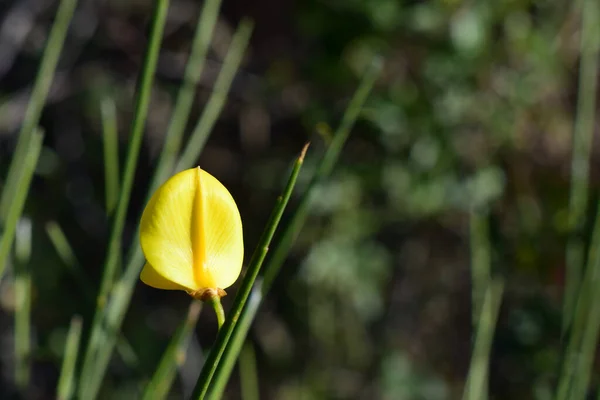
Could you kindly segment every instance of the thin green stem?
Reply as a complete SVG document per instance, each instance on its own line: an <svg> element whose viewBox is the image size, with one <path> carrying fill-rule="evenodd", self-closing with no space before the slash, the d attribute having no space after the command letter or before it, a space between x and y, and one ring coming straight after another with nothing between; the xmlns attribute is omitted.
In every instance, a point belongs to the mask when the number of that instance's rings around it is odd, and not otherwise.
<svg viewBox="0 0 600 400"><path fill-rule="evenodd" d="M583 243L580 236L587 203L587 191L589 167L589 155L595 117L595 101L597 82L598 57L600 53L600 32L598 22L600 18L600 8L596 0L585 0L583 3L580 48L581 54L578 107L573 144L572 176L570 214L572 227L575 231L567 246L567 278L565 298L565 309L563 315L563 334L569 333L563 357L555 400L562 400L582 398L589 382L591 363L591 356L582 352L594 353L598 334L598 281L600 277L600 212L596 216L583 280L579 279L584 261L583 255L578 255L578 251L583 252Z"/></svg>
<svg viewBox="0 0 600 400"><path fill-rule="evenodd" d="M189 140L189 145L185 148L177 165L176 170L182 170L188 168L196 162L200 154L199 149L202 149L222 109L233 80L241 62L253 29L253 23L247 19L243 19L240 24L234 35L230 46L230 50L225 57L222 68L216 80L213 91L193 132Z"/></svg>
<svg viewBox="0 0 600 400"><path fill-rule="evenodd" d="M185 359L185 349L196 325L203 304L199 300L195 300L190 303L189 310L185 318L170 341L150 382L145 389L142 398L144 400L160 400L166 398L172 385L178 367L182 365Z"/></svg>
<svg viewBox="0 0 600 400"><path fill-rule="evenodd" d="M463 400L479 400L488 396L488 390L487 386L489 371L490 356L495 328L497 321L501 303L503 288L503 283L497 280L491 280L485 294L478 323L473 353L463 396Z"/></svg>
<svg viewBox="0 0 600 400"><path fill-rule="evenodd" d="M29 146L37 126L53 80L56 68L68 29L77 1L73 0L62 0L57 11L56 18L44 48L44 52L24 118L23 124L19 132L17 145L9 169L7 177L0 201L0 222L5 223L14 198L14 193L20 185L21 170L24 166L24 161L27 155L31 151ZM0 277L3 275L0 269Z"/></svg>
<svg viewBox="0 0 600 400"><path fill-rule="evenodd" d="M105 181L105 191L106 211L108 215L112 215L118 201L119 185L119 172L118 133L116 113L116 108L113 100L107 97L102 100L101 105L101 110L103 134Z"/></svg>
<svg viewBox="0 0 600 400"><path fill-rule="evenodd" d="M283 193L278 199L257 247L254 252L233 303L232 309L222 328L220 329L216 340L205 362L193 392L192 399L203 399L207 393L213 376L218 366L220 360L247 300L260 269L268 251L269 246L275 232L291 195L304 160L304 157L308 147L307 143L295 163L288 181Z"/></svg>
<svg viewBox="0 0 600 400"><path fill-rule="evenodd" d="M490 283L491 277L491 248L489 236L488 214L479 210L472 210L470 217L471 268L472 280L472 325L475 330L480 318L486 291ZM487 400L487 391L482 393L480 400ZM482 384L487 387L487 374L485 380Z"/></svg>
<svg viewBox="0 0 600 400"><path fill-rule="evenodd" d="M72 398L75 387L75 368L79 351L82 327L82 319L78 316L74 316L71 321L66 341L65 349L59 381L57 387L57 400L68 400Z"/></svg>
<svg viewBox="0 0 600 400"><path fill-rule="evenodd" d="M569 226L571 234L567 244L566 263L566 276L562 330L564 336L572 323L578 294L580 289L583 267L585 262L584 257L585 248L583 238L583 233L588 205L590 157L595 118L598 60L600 49L600 31L598 5L596 0L585 0L583 3L580 45L581 59L580 65L577 112L574 131L572 156L569 213Z"/></svg>
<svg viewBox="0 0 600 400"><path fill-rule="evenodd" d="M15 350L15 379L17 387L23 391L29 386L30 377L31 335L30 325L31 311L31 276L30 263L32 242L32 234L31 221L23 217L19 222L15 239L15 328L14 332Z"/></svg>
<svg viewBox="0 0 600 400"><path fill-rule="evenodd" d="M488 287L491 276L491 251L490 247L488 218L487 213L477 210L472 210L470 217L470 232L471 254L472 294L473 326L477 325L481 312L481 307L486 289Z"/></svg>
<svg viewBox="0 0 600 400"><path fill-rule="evenodd" d="M80 398L95 399L97 395L110 358L110 354L98 354L98 350L109 333L105 329L103 322L107 298L114 280L119 260L121 256L121 240L128 206L132 189L136 166L143 135L160 48L169 4L168 0L156 0L151 32L142 71L139 81L138 90L135 103L135 110L131 128L130 143L125 166L122 188L117 206L109 244L108 253L98 297L97 307L85 355L80 384Z"/></svg>
<svg viewBox="0 0 600 400"><path fill-rule="evenodd" d="M17 185L14 190L7 213L5 222L4 231L0 239L0 279L2 278L14 239L15 231L23 210L32 179L37 163L42 146L44 134L39 128L31 137L28 146L28 150L23 161L22 167L18 170L13 170L11 173L20 175L16 179Z"/></svg>
<svg viewBox="0 0 600 400"><path fill-rule="evenodd" d="M217 318L218 326L219 330L221 329L225 320L225 313L219 296L217 295L209 298L208 302L210 303L214 310Z"/></svg>
<svg viewBox="0 0 600 400"><path fill-rule="evenodd" d="M382 65L380 60L376 58L366 72L358 88L348 106L325 154L320 162L314 175L308 187L302 196L299 204L279 238L276 242L264 269L264 280L252 290L251 300L243 309L223 359L216 372L210 399L218 399L223 392L256 313L261 302L268 292L279 270L307 216L314 190L330 173L337 160L355 122L379 74Z"/></svg>

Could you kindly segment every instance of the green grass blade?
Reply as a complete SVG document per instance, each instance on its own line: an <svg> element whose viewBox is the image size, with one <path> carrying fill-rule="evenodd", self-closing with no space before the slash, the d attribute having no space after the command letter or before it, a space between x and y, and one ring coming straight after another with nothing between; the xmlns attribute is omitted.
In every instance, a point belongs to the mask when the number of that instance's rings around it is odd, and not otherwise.
<svg viewBox="0 0 600 400"><path fill-rule="evenodd" d="M185 357L185 349L196 325L202 306L201 302L196 300L191 302L188 312L186 317L169 343L153 376L150 382L147 386L142 397L143 400L161 400L167 397L178 368L182 364Z"/></svg>
<svg viewBox="0 0 600 400"><path fill-rule="evenodd" d="M575 310L577 297L580 289L584 263L584 245L582 233L585 226L585 220L588 203L590 157L595 118L598 60L600 48L600 17L596 0L585 0L583 6L580 45L581 58L580 65L577 112L574 131L572 156L569 214L569 225L571 234L567 244L566 261L566 277L563 314L562 333L566 333L572 322Z"/></svg>
<svg viewBox="0 0 600 400"><path fill-rule="evenodd" d="M192 398L202 400L207 393L213 376L241 313L245 305L269 248L270 243L293 191L298 175L303 163L308 144L303 149L295 163L286 186L282 194L278 199L251 259L233 303L232 308L228 315L204 364L193 393Z"/></svg>
<svg viewBox="0 0 600 400"><path fill-rule="evenodd" d="M500 308L503 290L503 283L497 280L492 280L485 293L480 316L478 323L473 352L464 393L463 394L463 400L479 400L487 397L488 390L487 386L490 356L495 328L497 321Z"/></svg>
<svg viewBox="0 0 600 400"><path fill-rule="evenodd" d="M57 400L67 400L71 399L75 388L75 368L77 360L80 343L82 327L82 319L78 316L74 316L71 321L66 341L64 357L63 359L60 376L57 388Z"/></svg>
<svg viewBox="0 0 600 400"><path fill-rule="evenodd" d="M234 77L240 65L253 28L253 23L249 20L243 19L240 24L234 35L228 52L224 60L222 68L215 82L214 88L199 120L177 165L176 170L182 170L190 167L196 162L205 143L222 109Z"/></svg>
<svg viewBox="0 0 600 400"><path fill-rule="evenodd" d="M105 177L105 191L106 211L108 215L112 215L118 201L119 187L119 170L118 135L116 112L116 108L113 100L109 98L104 98L101 103L101 110L103 134L104 163Z"/></svg>
<svg viewBox="0 0 600 400"><path fill-rule="evenodd" d="M598 288L600 284L600 209L596 216L588 259L588 263L581 286L576 306L575 316L566 352L564 356L562 374L560 378L557 394L557 398L573 400L586 398L589 383L596 351L600 326L600 292Z"/></svg>
<svg viewBox="0 0 600 400"><path fill-rule="evenodd" d="M36 130L28 143L27 152L23 161L22 169L16 170L10 173L20 173L16 179L17 185L14 190L9 207L7 212L4 230L0 239L0 279L2 278L14 239L15 231L23 210L31 182L37 163L41 149L44 135L41 130Z"/></svg>
<svg viewBox="0 0 600 400"><path fill-rule="evenodd" d="M473 326L476 326L481 312L481 307L486 289L489 284L491 276L491 247L489 237L489 233L488 214L481 211L472 210L470 218L471 265L472 279L472 298L473 320Z"/></svg>
<svg viewBox="0 0 600 400"><path fill-rule="evenodd" d="M319 183L329 175L339 156L353 126L381 70L381 61L377 59L366 72L358 88L348 106L325 154L320 162L314 175L298 206L279 239L273 247L273 250L264 268L264 280L261 285L255 285L252 296L256 303L252 302L243 309L226 351L215 375L211 399L218 399L223 392L246 337L248 331L262 299L268 292L280 268L307 216L313 192Z"/></svg>
<svg viewBox="0 0 600 400"><path fill-rule="evenodd" d="M62 0L57 11L56 18L48 38L29 102L19 134L19 137L13 158L10 165L7 177L0 200L0 222L5 223L14 197L14 192L18 190L20 171L24 165L24 160L30 151L29 144L39 122L42 110L46 101L67 32L77 1L73 0Z"/></svg>
<svg viewBox="0 0 600 400"><path fill-rule="evenodd" d="M136 236L129 255L124 274L115 285L111 293L111 301L107 306L105 318L103 322L106 329L106 334L103 338L103 340L95 339L99 346L97 352L101 364L107 364L115 342L114 334L119 331L124 317L132 297L133 291L136 284L139 280L139 274L143 264L144 258ZM154 189L162 182L162 177L166 177L172 172L167 162L164 162L157 171L149 195L153 193ZM194 153L199 154L204 144L201 140L187 145ZM226 57L223 68L230 69L232 63L236 61L236 57ZM242 53L246 50L240 47L240 42L239 40L234 48L233 44L228 51L241 51ZM183 164L182 168L188 168L192 166L195 161L194 159L189 166ZM178 132L173 130L169 133L173 135ZM214 112L220 113L220 108L213 111ZM163 152L167 151L167 147L163 147ZM168 151L173 152L172 147ZM209 128L210 131L214 123ZM182 130L179 134L183 134Z"/></svg>
<svg viewBox="0 0 600 400"><path fill-rule="evenodd" d="M164 146L159 159L156 170L149 192L153 193L173 172L177 157L180 151L185 129L193 102L195 91L200 79L213 33L222 0L206 0L204 4L196 30L192 45L190 57L186 67L183 83L178 93L176 103L166 136ZM187 145L188 151L195 153L200 153L203 143L195 146ZM244 52L245 48L233 47L231 51L239 51ZM220 113L221 106L216 111ZM226 67L231 68L230 62ZM211 124L209 131L213 128Z"/></svg>
<svg viewBox="0 0 600 400"><path fill-rule="evenodd" d="M241 396L242 400L259 400L260 396L258 380L258 376L255 351L253 346L250 342L246 342L240 354L239 361L241 392Z"/></svg>
<svg viewBox="0 0 600 400"><path fill-rule="evenodd" d="M32 243L32 236L31 221L23 217L18 224L15 239L15 326L14 334L15 348L15 376L16 386L23 391L29 386L30 376L31 340L30 324L31 312L31 297L32 293L31 286L32 282L31 277L30 263Z"/></svg>
<svg viewBox="0 0 600 400"><path fill-rule="evenodd" d="M169 4L169 0L156 0L151 32L136 96L134 116L131 129L130 143L125 166L122 188L120 193L109 243L108 253L98 297L97 308L92 327L90 338L86 349L80 384L80 397L92 400L96 398L110 358L110 354L98 354L98 348L106 339L107 333L103 326L104 315L107 298L115 277L119 260L121 256L121 239L134 179L135 171L147 116L155 72L159 54Z"/></svg>
<svg viewBox="0 0 600 400"><path fill-rule="evenodd" d="M574 292L575 300L565 298L565 302L570 301L572 309L565 309L563 317L563 333L569 332L567 344L564 352L556 395L556 400L566 400L581 392L589 379L588 355L581 355L582 349L591 351L589 342L594 336L597 307L597 276L600 265L600 213L597 213L588 254L588 262L583 279L575 290L572 283L567 282L566 296ZM583 162L581 153L589 153L590 142L595 118L595 96L597 85L596 71L598 67L598 57L600 49L600 34L597 23L600 19L600 11L597 2L593 0L585 0L583 4L582 21L580 75L578 109L574 139L572 176L571 209L573 208L573 198L577 197L575 191L583 192L582 186L585 186L585 198L579 203L587 202L587 180L589 165ZM572 238L567 248L567 268L576 268L575 263L569 259L574 253L569 248L583 247L583 243L575 243L580 239ZM586 211L572 210L573 215ZM575 274L572 272L567 272L567 278ZM577 190L575 186L575 181L580 181ZM579 261L583 265L583 255Z"/></svg>
<svg viewBox="0 0 600 400"><path fill-rule="evenodd" d="M49 221L46 225L46 231L54 248L62 261L68 268L76 280L78 286L81 290L85 300L92 304L95 302L95 294L97 289L91 285L89 279L83 274L81 265L77 259L67 238L59 224L55 221ZM131 345L122 334L120 336L117 343L117 352L125 364L135 370L139 365L139 361L137 356Z"/></svg>
<svg viewBox="0 0 600 400"><path fill-rule="evenodd" d="M489 230L488 217L487 213L477 210L471 210L470 219L471 266L472 282L472 326L476 328L480 318L485 294L491 279L491 246L489 238ZM480 400L487 400L487 391L481 394ZM487 386L487 379L482 386Z"/></svg>

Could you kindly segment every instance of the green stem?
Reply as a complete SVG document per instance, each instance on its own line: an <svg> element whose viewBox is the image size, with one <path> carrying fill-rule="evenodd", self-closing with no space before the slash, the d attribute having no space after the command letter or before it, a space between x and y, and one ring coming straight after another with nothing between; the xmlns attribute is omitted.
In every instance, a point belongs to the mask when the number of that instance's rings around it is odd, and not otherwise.
<svg viewBox="0 0 600 400"><path fill-rule="evenodd" d="M569 208L569 222L570 236L567 244L566 255L566 275L562 329L563 336L567 331L573 322L577 298L580 292L582 272L585 261L584 257L585 247L582 235L585 226L588 203L590 157L595 118L598 59L600 48L599 14L597 0L585 0L583 4L580 49L581 56L578 89L578 102L573 141L572 155L570 197Z"/></svg>
<svg viewBox="0 0 600 400"><path fill-rule="evenodd" d="M218 367L219 363L230 338L249 296L257 276L268 251L269 246L275 232L288 202L296 182L298 175L303 163L308 144L303 149L295 163L283 194L279 197L264 231L254 252L249 265L234 301L230 315L225 321L223 326L220 330L216 340L205 362L193 392L192 399L204 399L208 391L213 376Z"/></svg>
<svg viewBox="0 0 600 400"><path fill-rule="evenodd" d="M28 143L28 151L25 156L23 164L19 169L12 173L18 173L17 182L7 213L5 222L4 231L0 237L0 279L2 278L14 239L15 231L23 210L29 190L31 181L38 161L39 155L41 151L44 134L41 130L36 130Z"/></svg>
<svg viewBox="0 0 600 400"><path fill-rule="evenodd" d="M600 52L600 35L598 22L600 18L600 8L596 0L583 1L580 47L581 56L578 92L579 96L573 143L573 149L570 215L570 225L572 235L567 246L567 266L565 297L565 307L563 315L563 335L568 332L555 399L562 400L583 398L585 390L588 385L591 365L595 350L600 320L598 316L598 292L597 287L600 276L600 211L596 216L586 264L583 256L584 244L579 235L585 222L585 213L587 206L589 162L591 143L595 118L595 101L597 82L598 57ZM580 278L584 264L586 267L583 279Z"/></svg>
<svg viewBox="0 0 600 400"><path fill-rule="evenodd" d="M217 318L219 331L221 329L224 323L225 319L225 313L219 296L218 295L214 295L209 298L208 302L210 303L214 310Z"/></svg>
<svg viewBox="0 0 600 400"><path fill-rule="evenodd" d="M15 237L15 288L15 327L14 331L15 351L15 379L18 388L25 392L30 382L31 338L30 320L31 318L31 299L32 291L31 268L30 264L32 240L32 232L31 221L23 217L19 222L16 236Z"/></svg>
<svg viewBox="0 0 600 400"><path fill-rule="evenodd" d="M82 319L78 316L74 316L71 320L71 322L67 337L63 361L59 381L57 387L57 399L62 400L67 400L71 399L74 391L75 383L75 370L80 343L82 326Z"/></svg>
<svg viewBox="0 0 600 400"><path fill-rule="evenodd" d="M114 102L111 98L107 97L101 101L101 113L103 136L104 162L105 174L105 193L106 209L107 215L111 216L118 201L119 185L119 168L118 145L118 134L116 114L116 108Z"/></svg>
<svg viewBox="0 0 600 400"><path fill-rule="evenodd" d="M503 283L497 280L490 283L485 293L477 326L474 348L471 360L468 376L463 395L463 400L479 400L487 397L488 393L487 384L488 380L490 357L494 333L500 308L503 290Z"/></svg>
<svg viewBox="0 0 600 400"><path fill-rule="evenodd" d="M472 321L473 327L477 326L486 289L490 281L491 271L491 253L489 237L489 230L488 217L486 212L476 210L472 210L470 217L470 233L471 255L472 291Z"/></svg>

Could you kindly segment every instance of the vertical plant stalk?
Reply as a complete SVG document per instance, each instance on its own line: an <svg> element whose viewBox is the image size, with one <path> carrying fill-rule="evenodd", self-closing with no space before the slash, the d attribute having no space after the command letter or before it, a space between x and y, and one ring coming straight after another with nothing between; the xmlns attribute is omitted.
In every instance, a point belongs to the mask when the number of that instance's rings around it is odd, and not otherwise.
<svg viewBox="0 0 600 400"><path fill-rule="evenodd" d="M473 315L472 320L474 328L477 324L481 314L481 309L486 289L488 287L491 277L491 250L489 234L488 214L482 211L472 210L470 216L471 263L472 281L472 305Z"/></svg>
<svg viewBox="0 0 600 400"><path fill-rule="evenodd" d="M10 165L7 177L0 201L0 222L5 223L17 188L20 184L19 178L24 165L24 161L30 151L30 145L37 126L52 83L59 58L73 13L77 2L76 0L62 0L57 11L56 18L51 30L44 52L24 118L23 124L20 129L16 149Z"/></svg>
<svg viewBox="0 0 600 400"><path fill-rule="evenodd" d="M119 187L119 160L118 137L118 130L117 125L116 110L114 102L111 98L106 97L101 102L101 110L103 137L104 163L105 181L105 191L106 211L108 216L112 215L118 201Z"/></svg>
<svg viewBox="0 0 600 400"><path fill-rule="evenodd" d="M590 156L595 119L598 61L600 46L600 37L598 5L596 0L583 0L582 23L580 42L581 59L580 63L577 112L574 130L572 156L569 213L569 227L571 235L568 240L566 255L566 275L562 329L563 336L570 327L572 323L583 272L585 247L582 234L585 224L585 218L588 205Z"/></svg>
<svg viewBox="0 0 600 400"><path fill-rule="evenodd" d="M185 350L196 325L203 304L197 300L191 301L191 303L186 317L169 343L153 376L150 382L147 386L142 397L143 400L160 400L166 398L171 387L177 371L177 368L184 364L185 356Z"/></svg>
<svg viewBox="0 0 600 400"><path fill-rule="evenodd" d="M71 321L66 341L65 349L59 381L57 387L57 400L68 400L72 398L75 387L75 370L80 344L82 325L82 319L78 316L74 316Z"/></svg>
<svg viewBox="0 0 600 400"><path fill-rule="evenodd" d="M260 395L258 379L258 372L254 347L251 342L246 342L240 354L239 362L239 366L241 390L241 396L242 400L260 400Z"/></svg>
<svg viewBox="0 0 600 400"><path fill-rule="evenodd" d="M226 54L222 68L216 80L213 91L191 136L188 145L184 149L176 168L179 171L188 168L196 162L205 143L215 123L227 97L232 82L236 72L241 64L242 59L253 29L253 23L247 19L243 19L240 24L234 35L230 46L231 50Z"/></svg>
<svg viewBox="0 0 600 400"><path fill-rule="evenodd" d="M203 399L207 393L213 376L242 311L246 303L267 253L271 241L292 193L309 144L306 144L293 166L291 174L282 195L277 199L277 203L270 216L265 229L253 254L233 303L231 311L225 321L205 362L192 395L192 399Z"/></svg>
<svg viewBox="0 0 600 400"><path fill-rule="evenodd" d="M489 367L490 357L494 333L500 308L503 290L503 283L497 280L491 280L485 293L477 328L473 353L463 396L463 400L479 400L488 397L488 391L487 384L489 377Z"/></svg>
<svg viewBox="0 0 600 400"><path fill-rule="evenodd" d="M472 209L470 216L471 265L472 283L472 325L474 330L476 329L480 318L485 294L491 279L491 248L489 236L488 214L480 210ZM487 400L487 391L481 393L479 400ZM481 384L486 388L488 384L486 375L485 374L485 381Z"/></svg>
<svg viewBox="0 0 600 400"><path fill-rule="evenodd" d="M330 173L337 160L362 109L381 70L382 62L378 57L372 63L363 77L359 86L351 100L324 156L318 165L315 173L301 199L298 206L275 244L264 269L264 279L257 283L252 291L251 300L243 309L223 359L216 371L210 397L212 399L218 399L224 391L244 341L260 304L270 289L295 239L303 225L308 213L312 196L315 189Z"/></svg>
<svg viewBox="0 0 600 400"><path fill-rule="evenodd" d="M32 283L30 265L32 242L32 234L31 221L23 217L18 224L15 240L15 326L14 334L15 348L15 379L17 387L24 393L29 385L30 377L31 337L30 330Z"/></svg>
<svg viewBox="0 0 600 400"><path fill-rule="evenodd" d="M567 329L569 334L561 365L561 369L555 400L565 400L581 396L588 384L591 365L597 339L597 319L599 295L598 288L600 281L600 213L597 212L584 276L575 293L571 312L572 316L563 317L563 321L567 318L568 324L563 323L563 334ZM600 35L598 23L600 19L599 5L593 0L584 0L582 14L581 53L578 110L574 143L573 163L575 164L577 135L589 135L587 146L591 147L591 139L595 118L595 101L597 82L598 57L600 52ZM582 179L581 171L590 166L587 164L579 170L572 169L573 181ZM591 354L582 354L586 350ZM572 191L571 198L576 197ZM567 262L569 256L567 247ZM585 150L589 153L590 149Z"/></svg>
<svg viewBox="0 0 600 400"><path fill-rule="evenodd" d="M19 176L15 178L17 183L11 198L5 221L4 231L0 239L0 279L2 278L8 259L9 254L14 240L15 231L23 210L32 179L41 150L44 135L42 131L38 129L30 139L27 146L28 150L23 161L23 164L20 169L16 169L11 172L13 174L19 173Z"/></svg>
<svg viewBox="0 0 600 400"><path fill-rule="evenodd" d="M201 76L221 4L221 0L205 0L193 41L191 53L185 70L183 83L179 90L173 113L167 132L163 149L160 155L155 174L150 187L149 194L153 193L173 172L177 157L180 151L184 133L194 99L194 95ZM231 52L243 54L246 46L232 46ZM194 151L199 152L203 146L199 146ZM234 67L226 64L228 69ZM212 124L208 130L212 130ZM217 109L217 114L221 111Z"/></svg>
<svg viewBox="0 0 600 400"><path fill-rule="evenodd" d="M159 54L169 4L169 0L156 0L150 36L137 91L134 116L132 123L129 149L127 155L122 186L115 214L113 226L110 237L107 259L105 265L97 302L97 307L92 326L90 337L85 354L80 383L80 397L92 400L96 398L111 355L102 355L98 353L99 347L106 338L107 333L104 322L107 298L115 277L121 250L121 240L134 177L148 111L155 72Z"/></svg>

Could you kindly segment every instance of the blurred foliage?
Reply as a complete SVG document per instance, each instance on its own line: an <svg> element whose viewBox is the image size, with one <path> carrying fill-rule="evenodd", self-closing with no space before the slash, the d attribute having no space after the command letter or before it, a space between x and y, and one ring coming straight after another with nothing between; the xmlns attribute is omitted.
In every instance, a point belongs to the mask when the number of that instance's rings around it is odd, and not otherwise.
<svg viewBox="0 0 600 400"><path fill-rule="evenodd" d="M449 399L460 396L469 364L471 341L468 209L481 206L490 209L493 268L508 278L492 358L490 382L493 399L549 399L559 360L560 316L570 152L577 77L579 22L576 2L541 0L468 1L456 0L332 0L225 2L193 109L196 117L202 110L235 25L243 15L255 19L256 28L242 72L236 77L228 103L198 163L229 186L241 209L248 249L255 246L289 161L308 137L318 150L342 113L362 71L375 53L385 56L384 71L332 177L315 196L313 212L250 335L254 341L261 398L292 399L326 398ZM26 211L33 225L33 384L28 398L46 398L56 385L64 341L72 314L79 313L89 322L94 304L55 251L44 229L48 221L60 222L88 281L97 289L107 243L109 220L104 211L100 98L109 93L117 102L121 156L127 147L126 131L132 112L132 97L145 43L151 0L80 1L41 122L47 134ZM0 3L0 166L5 174L56 2L11 0ZM133 369L115 356L103 393L108 399L129 399L149 379L169 339L186 313L184 294L157 292L139 285L123 328L139 360ZM129 242L166 128L200 6L195 1L173 0L126 230ZM195 380L202 354L215 337L213 317L203 312L175 391L188 394ZM0 287L0 341L2 348L11 348L13 288L6 279ZM11 351L2 351L0 398L13 397ZM239 399L239 378L233 377L227 396ZM597 188L597 163L592 166L592 186Z"/></svg>

